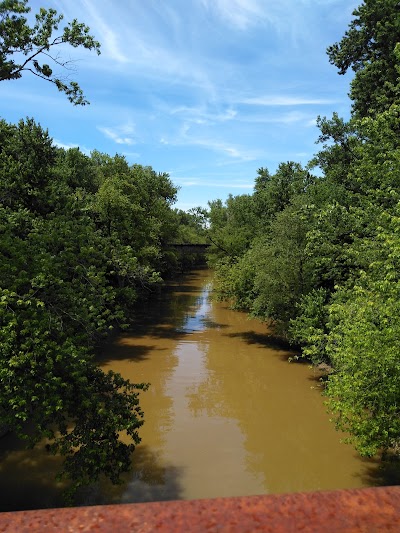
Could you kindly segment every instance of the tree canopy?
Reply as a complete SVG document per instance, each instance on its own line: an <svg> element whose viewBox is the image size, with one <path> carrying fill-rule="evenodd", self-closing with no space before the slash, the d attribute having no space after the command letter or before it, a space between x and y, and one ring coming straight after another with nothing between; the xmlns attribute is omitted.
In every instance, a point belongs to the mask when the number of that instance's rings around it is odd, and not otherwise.
<svg viewBox="0 0 400 533"><path fill-rule="evenodd" d="M80 47L100 53L100 44L89 32L89 27L75 19L67 24L62 30L58 30L64 16L53 9L46 9L42 7L35 16L35 24L29 25L26 15L32 10L28 5L28 0L2 0L0 4L0 81L20 79L24 73L28 72L55 85L59 91L64 93L70 102L76 105L84 105L89 103L79 85L76 81L69 81L65 72L73 70L73 62L69 59L63 59L60 50L61 45L67 44L75 48ZM55 68L62 72L54 72Z"/></svg>
<svg viewBox="0 0 400 533"><path fill-rule="evenodd" d="M330 62L338 68L339 74L345 74L350 68L356 73L351 85L350 96L353 101L353 113L359 117L382 111L389 106L398 95L398 62L395 51L396 46L400 39L400 6L398 0L365 0L353 13L354 17L341 41L330 46L327 51Z"/></svg>

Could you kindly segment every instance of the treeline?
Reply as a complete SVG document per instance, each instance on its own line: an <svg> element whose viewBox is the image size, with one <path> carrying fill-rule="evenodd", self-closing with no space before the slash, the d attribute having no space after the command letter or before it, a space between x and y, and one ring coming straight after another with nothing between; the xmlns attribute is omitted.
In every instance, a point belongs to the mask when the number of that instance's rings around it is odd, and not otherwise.
<svg viewBox="0 0 400 533"><path fill-rule="evenodd" d="M0 120L0 427L12 430L33 445L43 438L48 439L48 451L66 456L63 475L74 481L73 487L94 481L102 473L114 481L129 467L131 452L139 441L138 429L144 421L137 394L148 385L130 383L114 372L105 373L96 365L93 354L96 344L113 330L132 322L132 314L139 301L155 291L165 277L181 270L178 256L168 245L172 243L189 242L203 231L196 210L188 214L172 208L177 192L168 175L140 165L131 165L120 155L111 156L95 151L88 157L78 149L66 150L56 147L46 131L31 118L14 125ZM125 444L119 439L120 431L130 436L130 444Z"/></svg>
<svg viewBox="0 0 400 533"><path fill-rule="evenodd" d="M400 443L400 102L400 11L397 0L365 0L353 14L354 18L342 40L327 49L330 61L343 74L351 67L355 73L351 86L352 111L350 121L345 121L335 114L330 118L318 118L320 150L305 168L294 162L281 163L273 175L264 168L259 169L252 195L229 196L225 204L219 200L210 202L210 235L213 245L210 261L217 269L218 289L220 296L231 301L234 307L247 310L254 316L271 323L291 342L301 346L303 355L316 364L321 363L331 369L326 382L326 394L338 428L346 431L361 454L369 456L380 450L398 452Z"/></svg>

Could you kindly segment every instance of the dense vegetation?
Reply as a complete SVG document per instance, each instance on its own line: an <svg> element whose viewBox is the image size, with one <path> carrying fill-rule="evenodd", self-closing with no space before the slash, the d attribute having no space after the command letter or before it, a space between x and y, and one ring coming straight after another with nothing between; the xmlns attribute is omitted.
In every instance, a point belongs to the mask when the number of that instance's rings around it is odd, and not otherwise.
<svg viewBox="0 0 400 533"><path fill-rule="evenodd" d="M139 165L129 166L123 157L93 152L89 158L77 149L66 150L55 147L47 132L31 119L15 125L0 121L0 375L1 382L0 403L1 425L14 430L33 444L44 437L49 439L49 451L67 456L63 471L78 484L89 482L103 472L114 481L128 467L130 452L139 440L137 430L142 424L142 414L138 402L138 392L147 387L143 384L131 384L116 374L102 372L93 361L93 350L97 342L115 328L122 328L132 317L136 302L153 291L165 276L179 269L177 254L168 249L168 243L185 240L195 228L194 215L187 214L185 226L180 212L171 208L177 192L167 175ZM124 445L118 438L122 430L131 437L132 445Z"/></svg>
<svg viewBox="0 0 400 533"><path fill-rule="evenodd" d="M315 364L322 363L331 368L326 384L329 405L338 427L348 432L357 449L364 455L374 455L378 450L398 452L400 443L400 119L400 12L397 0L366 0L353 12L354 18L342 40L328 48L329 59L343 75L351 67L355 74L351 85L352 113L349 122L335 114L330 118L318 118L320 150L305 169L295 162L282 163L273 175L263 168L259 169L252 195L230 196L224 204L219 199L210 203L210 234L213 244L211 262L216 266L220 296L232 301L234 307L249 310L252 315L270 322L292 342L302 346L302 353Z"/></svg>
<svg viewBox="0 0 400 533"><path fill-rule="evenodd" d="M140 440L138 430L144 422L138 395L148 384L133 384L112 372L105 373L95 364L94 351L98 341L133 320L137 302L154 292L164 277L182 269L179 256L170 245L200 239L203 231L199 209L187 214L172 208L178 192L166 173L156 173L152 168L129 164L121 155L112 156L95 151L88 157L78 149L65 150L55 146L47 131L30 118L15 125L0 119L0 428L12 430L33 445L46 437L48 451L66 456L61 476L72 480L72 491L104 474L114 482L128 469L132 450ZM67 86L53 76L50 66L38 62L40 58L51 59L51 47L62 43L98 49L98 44L89 34L86 26L75 21L66 27L60 37L51 37L61 19L54 10L41 9L32 28L23 15L29 11L26 1L8 0L0 3L0 80L18 79L24 70L29 70L51 82L75 104L87 103L77 83ZM130 439L127 445L119 439L121 431ZM55 53L56 64L60 65L59 55ZM16 58L27 58L17 65ZM186 264L196 258L185 258Z"/></svg>

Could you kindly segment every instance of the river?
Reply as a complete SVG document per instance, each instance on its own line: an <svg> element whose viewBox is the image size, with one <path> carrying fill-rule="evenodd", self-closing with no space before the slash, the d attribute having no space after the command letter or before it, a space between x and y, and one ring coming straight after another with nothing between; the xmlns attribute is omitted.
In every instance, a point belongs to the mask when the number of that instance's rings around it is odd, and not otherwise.
<svg viewBox="0 0 400 533"><path fill-rule="evenodd" d="M212 299L212 272L198 269L171 284L157 300L144 307L134 328L102 348L98 361L105 370L112 369L134 382L151 382L150 390L141 394L141 404L145 413L145 423L140 432L142 439L133 456L134 468L121 485L115 487L106 482L95 484L81 493L78 504L82 505L277 493L297 491L354 488L386 483L376 462L361 459L351 446L341 442L343 435L337 432L329 419L319 387L319 373L303 363L287 362L293 354L273 337L265 325ZM0 441L0 471L1 511L62 506L60 492L63 486L53 481L60 459L48 456L41 448L28 452L10 435Z"/></svg>

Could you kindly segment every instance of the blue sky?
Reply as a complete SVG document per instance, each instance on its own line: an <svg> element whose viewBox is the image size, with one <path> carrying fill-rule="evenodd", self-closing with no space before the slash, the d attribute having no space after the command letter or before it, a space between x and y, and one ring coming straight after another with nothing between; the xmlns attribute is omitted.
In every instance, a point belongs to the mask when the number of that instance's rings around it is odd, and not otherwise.
<svg viewBox="0 0 400 533"><path fill-rule="evenodd" d="M315 144L318 134L315 122L317 115L330 116L335 111L347 118L350 108L348 94L350 75L340 76L329 62L325 51L327 46L341 39L351 19L352 10L362 1L344 0L119 0L34 0L29 3L34 13L41 7L55 7L68 21L74 18L89 25L92 33L102 44L101 56L71 47L62 51L64 57L74 59L76 71L71 75L81 86L92 105L74 108L55 87L27 73L21 80L2 82L0 86L0 116L11 122L17 122L20 118L33 117L48 130L56 143L65 147L79 146L86 154L94 149L111 154L124 154L129 162L152 166L156 171L169 173L172 180L180 188L176 208L187 209L198 205L206 206L208 200L251 192L258 168L266 167L273 173L280 162L291 160L306 164L318 148Z"/></svg>

